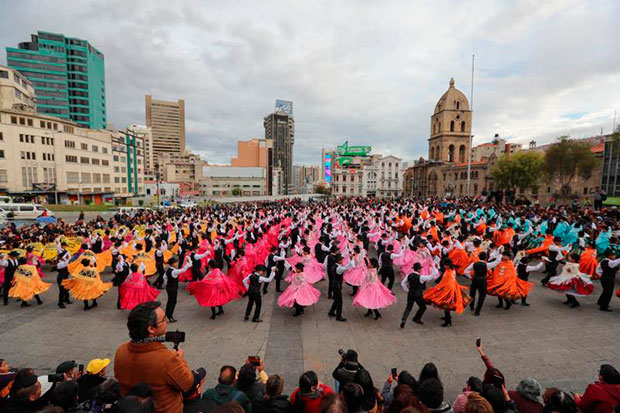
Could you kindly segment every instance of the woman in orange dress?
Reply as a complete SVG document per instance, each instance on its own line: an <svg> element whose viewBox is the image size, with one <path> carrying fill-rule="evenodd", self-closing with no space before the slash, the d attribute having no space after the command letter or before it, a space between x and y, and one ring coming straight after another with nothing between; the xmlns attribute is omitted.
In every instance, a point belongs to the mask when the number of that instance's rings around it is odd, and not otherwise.
<svg viewBox="0 0 620 413"><path fill-rule="evenodd" d="M97 306L97 299L107 292L112 287L112 283L102 281L94 259L90 260L85 258L80 261L80 272L71 273L71 278L64 280L62 284L76 300L82 300L84 303L84 311L89 310ZM92 304L87 303L92 299Z"/></svg>
<svg viewBox="0 0 620 413"><path fill-rule="evenodd" d="M426 302L444 310L444 314L442 327L447 327L452 325L451 311L456 311L456 313L462 313L467 305L471 302L471 298L466 292L468 288L457 283L456 278L456 273L454 266L450 260L446 260L444 264L445 268L441 281L437 284L425 292L423 297Z"/></svg>
<svg viewBox="0 0 620 413"><path fill-rule="evenodd" d="M51 283L47 283L42 281L35 265L29 265L26 258L23 257L18 260L19 265L15 273L12 286L8 293L10 297L19 298L22 302L20 307L26 307L30 306L27 302L34 298L40 306L43 302L38 295L48 290L52 285Z"/></svg>
<svg viewBox="0 0 620 413"><path fill-rule="evenodd" d="M512 305L512 301L526 297L532 288L533 284L518 277L516 268L511 258L510 252L507 250L502 253L502 260L495 268L493 272L493 276L487 280L487 293L498 297L499 302L496 308L503 308L505 300L505 310L509 310Z"/></svg>
<svg viewBox="0 0 620 413"><path fill-rule="evenodd" d="M588 274L591 276L592 280L596 280L600 278L596 273L596 269L598 265L597 254L596 248L594 243L590 243L586 248L584 252L580 255L579 264L579 271L584 274Z"/></svg>

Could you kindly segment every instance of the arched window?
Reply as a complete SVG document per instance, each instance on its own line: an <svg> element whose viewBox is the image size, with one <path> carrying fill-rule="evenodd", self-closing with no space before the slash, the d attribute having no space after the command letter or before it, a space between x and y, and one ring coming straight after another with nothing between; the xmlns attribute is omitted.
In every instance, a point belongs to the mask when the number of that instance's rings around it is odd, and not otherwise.
<svg viewBox="0 0 620 413"><path fill-rule="evenodd" d="M450 145L449 147L448 162L454 162L454 152L455 148L454 145Z"/></svg>
<svg viewBox="0 0 620 413"><path fill-rule="evenodd" d="M459 162L462 163L466 161L465 159L465 155L466 149L465 145L460 145L459 150Z"/></svg>
<svg viewBox="0 0 620 413"><path fill-rule="evenodd" d="M456 109L459 110L460 108L460 102L458 101L456 101Z"/></svg>
<svg viewBox="0 0 620 413"><path fill-rule="evenodd" d="M479 185L475 184L473 186L473 195L476 195L478 191L478 186Z"/></svg>
<svg viewBox="0 0 620 413"><path fill-rule="evenodd" d="M465 132L465 121L462 121L461 124L461 132Z"/></svg>
<svg viewBox="0 0 620 413"><path fill-rule="evenodd" d="M436 132L441 133L441 122L439 122L438 125L438 131Z"/></svg>
<svg viewBox="0 0 620 413"><path fill-rule="evenodd" d="M434 147L431 147L430 150L430 159L433 160L435 159L434 154Z"/></svg>
<svg viewBox="0 0 620 413"><path fill-rule="evenodd" d="M433 134L436 134L436 126L438 125L434 124L433 127Z"/></svg>
<svg viewBox="0 0 620 413"><path fill-rule="evenodd" d="M435 151L435 160L441 160L441 154L440 147L441 146L437 145Z"/></svg>
<svg viewBox="0 0 620 413"><path fill-rule="evenodd" d="M450 123L450 132L454 132L455 124L454 120L453 122L452 120Z"/></svg>

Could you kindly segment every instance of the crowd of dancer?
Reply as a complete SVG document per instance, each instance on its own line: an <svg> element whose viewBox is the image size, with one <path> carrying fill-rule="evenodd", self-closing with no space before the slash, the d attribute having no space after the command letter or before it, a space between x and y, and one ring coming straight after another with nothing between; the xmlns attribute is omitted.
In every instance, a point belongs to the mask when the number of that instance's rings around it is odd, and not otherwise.
<svg viewBox="0 0 620 413"><path fill-rule="evenodd" d="M261 322L262 299L273 283L279 306L294 308L294 317L304 314L304 308L316 304L322 295L316 283L327 283L327 299L334 300L327 315L344 323L343 288L351 293L353 306L364 309L366 317L382 318L380 310L396 304L395 281L408 293L400 325L404 328L411 312L417 306L412 321L420 325L429 304L443 311L442 326L451 327L453 313L462 313L468 308L479 317L487 295L497 296L497 307L509 310L514 304L529 307L528 296L535 285L529 279L531 273L545 270L541 286L566 296L565 304L571 308L581 306L578 299L599 289L598 310L609 311L614 292L616 271L620 265L618 235L620 227L615 211L576 210L562 207L543 208L465 200L455 201L411 199L389 200L351 198L339 200L303 202L299 200L249 203L116 214L108 220L99 217L87 223L81 216L77 222L4 228L1 232L0 278L5 306L13 296L26 308L33 299L41 305L41 296L52 288L49 268L57 273L58 307L64 308L75 300L83 301L85 311L97 307L99 298L117 286L117 309L130 310L142 303L155 300L164 288L167 295L165 314L169 322L173 322L179 286L183 285L200 307L210 307L212 320L223 314L226 304L247 297L246 320ZM102 273L112 272L109 283L103 280Z"/></svg>

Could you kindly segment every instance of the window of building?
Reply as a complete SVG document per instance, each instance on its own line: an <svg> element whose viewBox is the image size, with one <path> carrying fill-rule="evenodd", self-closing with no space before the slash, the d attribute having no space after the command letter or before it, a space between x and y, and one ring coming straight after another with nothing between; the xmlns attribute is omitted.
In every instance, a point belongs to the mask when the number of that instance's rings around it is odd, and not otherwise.
<svg viewBox="0 0 620 413"><path fill-rule="evenodd" d="M101 162L103 166L107 166L109 165L109 161L107 160L102 160Z"/></svg>
<svg viewBox="0 0 620 413"><path fill-rule="evenodd" d="M0 131L0 141L3 141L4 140L3 135L2 131L1 133Z"/></svg>
<svg viewBox="0 0 620 413"><path fill-rule="evenodd" d="M0 169L0 182L4 182L4 183L8 182L8 179L7 170L3 169Z"/></svg>
<svg viewBox="0 0 620 413"><path fill-rule="evenodd" d="M547 193L551 193L551 187L547 187Z"/></svg>
<svg viewBox="0 0 620 413"><path fill-rule="evenodd" d="M452 120L450 123L450 132L454 132L455 124L454 120L453 122Z"/></svg>
<svg viewBox="0 0 620 413"><path fill-rule="evenodd" d="M121 181L122 183L126 183L127 180L126 177L122 177Z"/></svg>
<svg viewBox="0 0 620 413"><path fill-rule="evenodd" d="M107 154L108 152L108 148L106 147L102 147L102 152L103 154Z"/></svg>
<svg viewBox="0 0 620 413"><path fill-rule="evenodd" d="M25 118L20 117L19 119L19 123L20 125L24 125L26 124L25 119Z"/></svg>
<svg viewBox="0 0 620 413"><path fill-rule="evenodd" d="M67 172L66 175L67 179L67 183L79 183L79 173L77 172Z"/></svg>
<svg viewBox="0 0 620 413"><path fill-rule="evenodd" d="M27 122L28 126L33 126L33 120L31 119L27 119Z"/></svg>
<svg viewBox="0 0 620 413"><path fill-rule="evenodd" d="M5 157L5 155L4 150L0 150L0 159L4 159Z"/></svg>
<svg viewBox="0 0 620 413"><path fill-rule="evenodd" d="M81 175L82 183L91 183L91 174L89 173L82 173Z"/></svg>
<svg viewBox="0 0 620 413"><path fill-rule="evenodd" d="M103 173L102 178L103 183L110 183L110 175L108 174L104 174Z"/></svg>
<svg viewBox="0 0 620 413"><path fill-rule="evenodd" d="M81 149L84 150L88 150L88 145L86 143L82 143L81 145Z"/></svg>
<svg viewBox="0 0 620 413"><path fill-rule="evenodd" d="M16 116L11 116L11 123L13 124L17 124L18 122L18 120Z"/></svg>
<svg viewBox="0 0 620 413"><path fill-rule="evenodd" d="M70 155L66 155L66 162L71 163L77 163L77 156Z"/></svg>
<svg viewBox="0 0 620 413"><path fill-rule="evenodd" d="M100 160L95 158L92 158L92 164L95 165L100 165Z"/></svg>
<svg viewBox="0 0 620 413"><path fill-rule="evenodd" d="M74 128L73 126L63 125L63 131L69 133L74 133Z"/></svg>
<svg viewBox="0 0 620 413"><path fill-rule="evenodd" d="M89 164L90 162L88 157L80 157L80 163L85 164Z"/></svg>
<svg viewBox="0 0 620 413"><path fill-rule="evenodd" d="M92 147L92 151L94 152L98 152L98 146L93 145Z"/></svg>
<svg viewBox="0 0 620 413"><path fill-rule="evenodd" d="M71 148L75 148L75 142L73 141L66 140L65 143L65 147Z"/></svg>
<svg viewBox="0 0 620 413"><path fill-rule="evenodd" d="M586 187L584 187L583 191L583 195L588 195L588 188ZM4 157L3 154L2 157Z"/></svg>
<svg viewBox="0 0 620 413"><path fill-rule="evenodd" d="M119 159L118 155L114 155L113 158L114 161L117 162L119 161Z"/></svg>
<svg viewBox="0 0 620 413"><path fill-rule="evenodd" d="M120 172L120 167L116 166L114 168L114 172L116 172L116 173Z"/></svg>
<svg viewBox="0 0 620 413"><path fill-rule="evenodd" d="M120 183L120 178L119 177L115 177L114 179L115 183Z"/></svg>

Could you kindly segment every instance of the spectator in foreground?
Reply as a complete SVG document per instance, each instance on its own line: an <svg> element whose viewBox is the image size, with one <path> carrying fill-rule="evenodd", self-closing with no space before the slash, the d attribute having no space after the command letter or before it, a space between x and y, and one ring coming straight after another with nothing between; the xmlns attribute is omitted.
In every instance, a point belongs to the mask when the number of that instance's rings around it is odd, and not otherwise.
<svg viewBox="0 0 620 413"><path fill-rule="evenodd" d="M375 387L369 372L363 368L359 368L355 376L353 382L361 386L363 393L361 404L361 410L374 413L383 411L383 401L379 392Z"/></svg>
<svg viewBox="0 0 620 413"><path fill-rule="evenodd" d="M252 413L291 413L291 405L288 399L288 396L282 394L284 381L280 375L273 375L268 378L265 388L265 393L262 400L252 404Z"/></svg>
<svg viewBox="0 0 620 413"><path fill-rule="evenodd" d="M490 403L484 398L476 392L470 392L467 397L467 401L464 407L464 413L495 413Z"/></svg>
<svg viewBox="0 0 620 413"><path fill-rule="evenodd" d="M32 369L21 369L16 374L10 393L7 412L32 413L37 412L45 407L46 403L40 399L41 397L41 385Z"/></svg>
<svg viewBox="0 0 620 413"><path fill-rule="evenodd" d="M387 380L384 384L381 394L385 410L389 409L390 405L395 398L397 389L401 386L405 385L410 387L415 394L416 389L417 391L418 385L416 379L407 371L405 370L397 374L396 377L392 377L391 371ZM398 383L395 387L393 393L391 390L392 383L394 380Z"/></svg>
<svg viewBox="0 0 620 413"><path fill-rule="evenodd" d="M212 412L213 413L244 413L244 409L243 408L238 402L234 401L230 401L230 402L225 403L216 407L215 408Z"/></svg>
<svg viewBox="0 0 620 413"><path fill-rule="evenodd" d="M220 370L220 374L218 380L218 384L213 388L209 389L203 394L202 399L209 401L208 407L207 411L213 411L216 407L231 401L235 401L241 405L246 413L249 413L251 408L249 398L241 391L237 390L234 386L236 382L236 369L231 366L223 366Z"/></svg>
<svg viewBox="0 0 620 413"><path fill-rule="evenodd" d="M347 410L348 413L359 413L363 411L361 407L362 399L363 401L364 392L362 388L358 383L350 382L341 387L341 397L344 399Z"/></svg>
<svg viewBox="0 0 620 413"><path fill-rule="evenodd" d="M444 394L443 386L440 380L436 378L429 378L419 383L418 397L424 406L431 412L448 412L452 409L449 404L443 400Z"/></svg>
<svg viewBox="0 0 620 413"><path fill-rule="evenodd" d="M53 405L62 408L66 412L74 412L83 411L78 405L79 384L74 380L67 381L58 383L53 392L51 400Z"/></svg>
<svg viewBox="0 0 620 413"><path fill-rule="evenodd" d="M358 353L354 350L349 350L343 354L342 353L342 358L339 364L335 369L332 374L332 375L336 382L336 391L338 391L340 387L352 381L357 371L361 366L358 361Z"/></svg>
<svg viewBox="0 0 620 413"><path fill-rule="evenodd" d="M490 403L495 413L517 413L516 403L512 400L511 400L507 390L503 384L501 389L495 385L489 384L485 384L483 388L482 396Z"/></svg>
<svg viewBox="0 0 620 413"><path fill-rule="evenodd" d="M300 376L299 385L291 395L291 399L292 411L295 413L315 413L319 412L319 408L324 399L328 398L334 394L333 390L319 381L315 372L313 371L307 371Z"/></svg>
<svg viewBox="0 0 620 413"><path fill-rule="evenodd" d="M508 391L509 395L514 401L519 412L538 413L542 413L543 409L543 405L538 400L541 395L542 389L539 383L535 379L529 378L521 380L515 391Z"/></svg>
<svg viewBox="0 0 620 413"><path fill-rule="evenodd" d="M482 392L482 381L478 378L474 376L470 376L466 383L466 387L463 389L463 393L459 394L456 398L453 404L453 413L465 413L465 407L468 403L469 397L472 393L478 393L478 394Z"/></svg>
<svg viewBox="0 0 620 413"><path fill-rule="evenodd" d="M117 412L117 407L121 398L120 386L117 380L113 378L110 378L97 387L95 393L95 397L92 403L93 409L94 410L101 413L113 412Z"/></svg>
<svg viewBox="0 0 620 413"><path fill-rule="evenodd" d="M127 325L131 340L121 345L116 351L114 367L115 376L120 383L121 393L125 395L140 382L146 382L152 390L157 413L181 413L183 409L183 393L188 391L194 383L194 377L184 357L182 349L172 351L167 348L164 343L156 341L158 337L165 335L167 328L166 316L159 302L146 302L135 307L129 314Z"/></svg>
<svg viewBox="0 0 620 413"><path fill-rule="evenodd" d="M252 404L263 399L265 391L265 382L268 377L264 371L262 360L257 369L255 366L248 362L239 369L239 373L237 377L237 381L235 386L237 390L242 391L248 398ZM256 370L259 370L259 377L257 378Z"/></svg>
<svg viewBox="0 0 620 413"><path fill-rule="evenodd" d="M201 398L202 390L204 386L204 379L206 375L206 371L203 367L193 371L194 383L188 392L184 394L184 404L183 413L197 413L206 412L208 408L208 401Z"/></svg>
<svg viewBox="0 0 620 413"><path fill-rule="evenodd" d="M158 411L152 390L146 382L139 383L128 392L127 396L122 399L118 405L118 413L154 413Z"/></svg>
<svg viewBox="0 0 620 413"><path fill-rule="evenodd" d="M566 393L556 388L547 388L543 396L544 405L543 410L544 413L577 413L577 406L573 398Z"/></svg>
<svg viewBox="0 0 620 413"><path fill-rule="evenodd" d="M583 395L575 394L575 400L579 409L584 413L603 413L612 412L615 407L620 403L620 373L612 366L608 364L604 364L600 367L599 376L599 381L588 385Z"/></svg>
<svg viewBox="0 0 620 413"><path fill-rule="evenodd" d="M105 375L106 373L106 367L110 364L110 359L93 359L87 364L86 373L77 379L77 383L79 384L79 401L82 402L94 399L96 388L106 381Z"/></svg>

